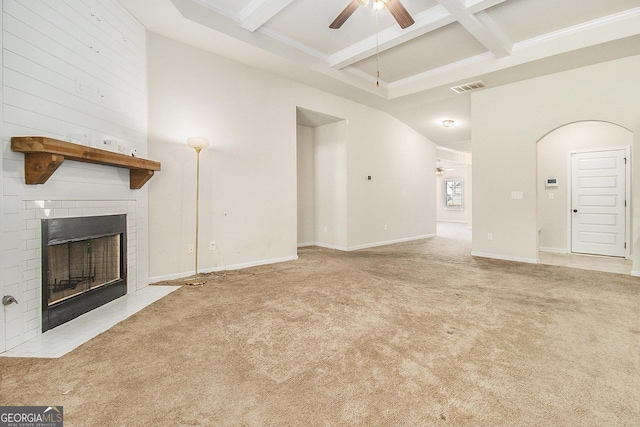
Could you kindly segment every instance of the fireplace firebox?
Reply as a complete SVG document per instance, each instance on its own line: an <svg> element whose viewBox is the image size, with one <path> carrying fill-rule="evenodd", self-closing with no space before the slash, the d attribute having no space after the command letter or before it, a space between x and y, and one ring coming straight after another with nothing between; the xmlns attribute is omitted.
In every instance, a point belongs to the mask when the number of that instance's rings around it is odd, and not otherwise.
<svg viewBox="0 0 640 427"><path fill-rule="evenodd" d="M106 216L42 219L42 332L46 331L62 324L126 294L127 290L126 246L126 215L111 215Z"/></svg>

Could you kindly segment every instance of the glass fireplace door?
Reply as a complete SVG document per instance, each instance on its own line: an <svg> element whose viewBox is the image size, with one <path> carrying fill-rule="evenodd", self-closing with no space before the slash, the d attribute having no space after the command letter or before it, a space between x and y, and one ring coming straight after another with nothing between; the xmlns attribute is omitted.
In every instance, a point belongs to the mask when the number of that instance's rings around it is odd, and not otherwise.
<svg viewBox="0 0 640 427"><path fill-rule="evenodd" d="M90 239L77 242L70 242L49 246L48 251L48 287L49 291L48 304L51 305L92 289L108 284L120 279L120 235L115 235Z"/></svg>

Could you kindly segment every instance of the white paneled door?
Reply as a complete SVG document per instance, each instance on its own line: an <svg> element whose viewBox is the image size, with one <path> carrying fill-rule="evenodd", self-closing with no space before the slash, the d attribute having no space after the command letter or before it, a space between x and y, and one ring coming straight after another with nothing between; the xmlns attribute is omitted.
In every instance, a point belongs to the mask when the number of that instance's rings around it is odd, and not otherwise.
<svg viewBox="0 0 640 427"><path fill-rule="evenodd" d="M573 153L571 158L572 168L572 210L571 215L572 221L572 252L600 255L624 257L626 253L626 168L627 154L625 149L593 152Z"/></svg>

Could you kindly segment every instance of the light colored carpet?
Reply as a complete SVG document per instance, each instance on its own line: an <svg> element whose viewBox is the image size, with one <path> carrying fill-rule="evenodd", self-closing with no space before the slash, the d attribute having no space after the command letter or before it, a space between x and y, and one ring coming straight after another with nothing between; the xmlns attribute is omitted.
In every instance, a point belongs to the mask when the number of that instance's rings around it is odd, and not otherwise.
<svg viewBox="0 0 640 427"><path fill-rule="evenodd" d="M183 287L59 359L0 359L0 405L64 405L65 426L627 426L640 426L640 279L609 273L472 258L468 242L439 237L425 240L347 253L312 247L300 250L298 261L228 272L225 276L211 275L204 287Z"/></svg>

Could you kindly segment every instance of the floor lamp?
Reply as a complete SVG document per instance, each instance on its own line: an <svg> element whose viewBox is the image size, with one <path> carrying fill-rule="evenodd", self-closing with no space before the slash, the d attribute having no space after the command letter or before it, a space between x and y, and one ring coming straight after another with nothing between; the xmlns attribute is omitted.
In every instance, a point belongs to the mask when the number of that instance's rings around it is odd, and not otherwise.
<svg viewBox="0 0 640 427"><path fill-rule="evenodd" d="M196 211L195 234L195 271L194 282L188 284L201 287L207 281L199 281L198 262L198 238L199 234L198 230L199 220L199 179L200 181L199 163L200 151L209 146L209 142L207 138L189 137L187 140L187 144L191 147L195 149L197 158L196 163L196 206L195 213Z"/></svg>

